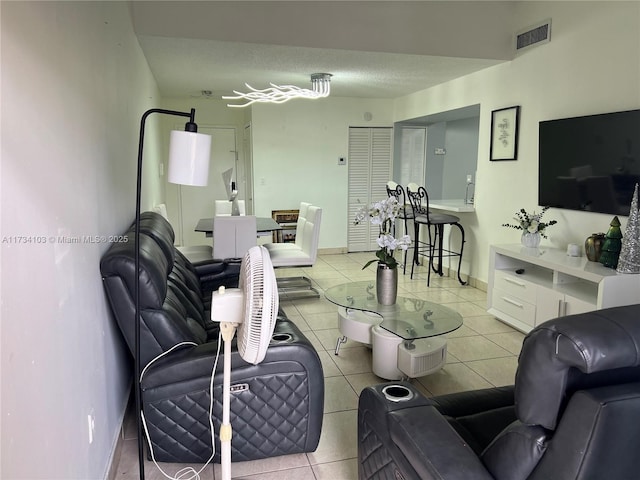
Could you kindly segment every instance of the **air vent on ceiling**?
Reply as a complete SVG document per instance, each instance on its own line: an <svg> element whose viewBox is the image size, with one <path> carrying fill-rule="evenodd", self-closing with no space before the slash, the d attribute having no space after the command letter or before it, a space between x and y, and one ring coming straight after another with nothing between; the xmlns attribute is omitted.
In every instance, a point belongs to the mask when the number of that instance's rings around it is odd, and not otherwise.
<svg viewBox="0 0 640 480"><path fill-rule="evenodd" d="M535 25L529 27L516 33L516 51L519 52L525 49L545 43L550 42L551 30L551 19L547 19Z"/></svg>

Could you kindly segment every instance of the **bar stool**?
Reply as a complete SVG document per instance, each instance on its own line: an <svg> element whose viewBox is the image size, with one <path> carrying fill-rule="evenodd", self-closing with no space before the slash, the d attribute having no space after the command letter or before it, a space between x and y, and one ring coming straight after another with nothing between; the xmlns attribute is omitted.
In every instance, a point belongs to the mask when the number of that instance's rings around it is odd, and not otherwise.
<svg viewBox="0 0 640 480"><path fill-rule="evenodd" d="M427 287L430 283L430 276L432 270L442 276L443 257L450 257L455 256L459 257L457 276L459 281L463 285L467 284L461 279L460 273L465 236L463 227L459 222L459 218L453 215L429 212L429 199L425 188L414 183L407 185L407 194L414 214L414 231L415 239L414 258L412 263L411 278L413 278L414 265L418 264L418 255L429 256ZM443 240L444 226L448 224L459 228L462 238L459 252L444 249ZM419 242L420 225L427 225L429 242ZM438 268L434 268L433 259L437 255L438 260ZM432 236L432 226L434 230Z"/></svg>
<svg viewBox="0 0 640 480"><path fill-rule="evenodd" d="M412 209L408 208L408 206L405 192L403 187L395 182L389 181L387 184L386 189L389 197L395 197L401 207L397 218L403 220L404 224L404 230L403 234L407 234L408 230L408 221L414 218ZM406 274L406 262L408 249L404 251L403 270L403 274ZM395 237L395 222L393 228L393 234Z"/></svg>

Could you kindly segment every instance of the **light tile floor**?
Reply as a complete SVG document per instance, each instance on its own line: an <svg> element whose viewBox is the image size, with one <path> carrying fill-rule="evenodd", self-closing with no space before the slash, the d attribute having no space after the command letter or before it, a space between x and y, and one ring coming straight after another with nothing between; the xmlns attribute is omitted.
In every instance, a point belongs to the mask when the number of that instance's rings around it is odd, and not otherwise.
<svg viewBox="0 0 640 480"><path fill-rule="evenodd" d="M233 479L262 480L357 480L357 409L358 395L365 386L384 382L371 372L371 350L364 345L349 340L341 346L339 357L333 354L338 336L336 306L322 298L280 302L284 310L316 347L323 365L325 380L325 409L320 444L315 452L232 464ZM486 313L486 293L470 286L461 286L455 278L432 276L430 288L426 286L426 266L416 268L413 281L406 275L400 274L398 294L444 304L460 313L464 319L464 326L446 336L448 340L448 353L446 366L436 373L413 380L414 385L428 396L513 383L519 353L524 335L499 321ZM363 265L372 258L372 253L354 253L341 255L320 255L315 266L307 269L278 269L278 276L306 276L312 279L320 290L348 281L375 280L375 267L362 270ZM116 479L138 479L137 450L134 421L129 417L124 429L124 441L119 465L116 471ZM221 480L220 465L208 466L199 474L202 480ZM165 478L152 463L147 462L145 469L147 479L158 480ZM159 464L171 477L187 465L181 464Z"/></svg>

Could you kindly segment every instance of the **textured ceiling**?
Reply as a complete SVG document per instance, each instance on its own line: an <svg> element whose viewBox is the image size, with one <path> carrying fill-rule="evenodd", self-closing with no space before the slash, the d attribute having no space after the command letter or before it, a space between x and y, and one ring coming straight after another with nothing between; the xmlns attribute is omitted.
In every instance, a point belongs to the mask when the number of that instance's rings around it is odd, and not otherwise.
<svg viewBox="0 0 640 480"><path fill-rule="evenodd" d="M343 2L291 1L285 2L143 1L132 3L134 26L142 48L164 96L198 96L202 90L211 90L214 96L230 94L233 89L246 91L245 82L257 88L266 88L271 83L310 87L310 74L318 72L332 73L332 96L394 98L427 88L508 60L513 56L511 19L513 2L417 1L369 1Z"/></svg>

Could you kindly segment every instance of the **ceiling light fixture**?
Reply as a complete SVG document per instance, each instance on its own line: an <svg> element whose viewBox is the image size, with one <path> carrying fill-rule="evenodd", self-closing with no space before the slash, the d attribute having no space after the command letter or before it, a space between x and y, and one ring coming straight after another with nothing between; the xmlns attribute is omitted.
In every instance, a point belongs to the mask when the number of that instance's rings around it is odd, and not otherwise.
<svg viewBox="0 0 640 480"><path fill-rule="evenodd" d="M240 104L228 104L229 107L245 107L255 103L283 103L294 98L300 98L315 99L328 97L330 93L330 80L333 74L325 73L315 73L311 75L312 89L305 89L292 85L284 85L280 86L272 83L270 88L260 90L252 87L248 84L245 84L251 92L245 93L234 90L235 96L223 96L222 98L228 100L246 100L246 103Z"/></svg>

